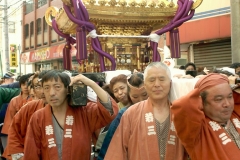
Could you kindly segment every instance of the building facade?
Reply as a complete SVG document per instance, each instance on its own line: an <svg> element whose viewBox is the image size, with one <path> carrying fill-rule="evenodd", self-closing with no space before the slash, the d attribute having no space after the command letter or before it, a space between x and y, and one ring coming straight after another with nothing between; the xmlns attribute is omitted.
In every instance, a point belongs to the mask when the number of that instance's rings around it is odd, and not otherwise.
<svg viewBox="0 0 240 160"><path fill-rule="evenodd" d="M7 63L9 63L10 67L10 71L14 73L16 76L21 74L32 72L32 67L21 63L20 59L20 55L22 51L22 11L23 5L22 1L17 0L13 0L11 1L7 1L6 0L7 4L3 3L6 1L1 1L1 4L2 8L0 13L2 18L1 19L1 24L0 22L1 27L0 40L1 38L0 47L1 45L0 52L0 62L1 60L0 69L0 76L3 76L7 71ZM8 11L7 12L7 21L5 18L4 10ZM7 31L5 28L4 24L6 24L7 22ZM6 5L7 7L4 6Z"/></svg>
<svg viewBox="0 0 240 160"><path fill-rule="evenodd" d="M182 65L181 62L194 62L197 67L206 67L210 69L224 67L228 67L232 64L231 45L231 14L230 1L222 0L213 0L209 1L207 0L203 0L203 1L199 8L197 8L196 12L193 18L179 27L182 56L180 60L176 60L178 65ZM166 42L169 44L169 41ZM167 38L168 41L168 35Z"/></svg>
<svg viewBox="0 0 240 160"><path fill-rule="evenodd" d="M62 37L58 36L52 28L47 25L44 14L48 7L53 6L59 8L62 6L62 2L57 0L27 0L23 6L23 12L22 16L23 22L23 26L22 30L23 36L22 41L23 51L21 60L26 64L32 64L35 71L39 70L58 69L62 69L63 65L62 58L62 51L65 41ZM166 5L162 9L164 13L159 16L159 8L154 9L147 7L149 4L144 4L147 6L143 6L142 10L138 7L128 5L124 7L117 7L109 5L100 7L86 0L88 3L87 7L90 17L90 21L96 26L98 34L123 35L143 35L141 34L149 35L152 30L160 28L168 22L173 17L176 10L173 5ZM132 70L134 69L143 70L150 61L151 63L151 52L148 48L148 41L145 39L141 40L132 38L131 39L127 38L119 40L119 38L101 38L101 42L103 50L115 57L117 65L117 69L128 69ZM75 60L76 50L72 45L71 51L72 59L72 69L81 72L99 72L99 65L98 54L96 54L90 46L89 39L88 44L88 59L83 63L80 64ZM120 14L120 17L113 12L105 12L116 8ZM108 71L111 67L111 63L106 59L105 64ZM151 13L152 17L146 18L141 17L146 16ZM132 13L133 9L138 13ZM172 2L164 1L168 4ZM142 13L143 9L147 13ZM135 18L131 17L136 14ZM120 2L116 0L116 4Z"/></svg>
<svg viewBox="0 0 240 160"><path fill-rule="evenodd" d="M203 0L202 4L196 10L196 12L193 18L179 27L181 47L181 58L175 60L175 65L178 66L183 65L190 61L196 63L197 66L212 68L217 67L229 66L231 63L231 43L230 10L230 2L223 0L215 0L209 1ZM62 37L58 36L55 32L45 21L45 12L49 6L54 6L59 8L62 6L62 2L57 0L29 0L24 3L22 13L22 48L21 61L25 64L31 65L32 71L54 69L62 69L63 64L62 59L62 51L65 41ZM146 52L147 41L135 41L130 44L127 42L130 40L121 40L121 42L116 42L112 39L101 39L102 46L105 51L113 55L117 63L117 69L131 69L136 68L142 71L149 61L151 61L151 51ZM88 63L91 62L90 69L86 69L86 66L80 66L75 58L76 50L73 46L71 52L73 69L82 72L86 71L95 72L99 71L99 67L94 64L98 64L96 55L92 53L91 47L89 50L89 54ZM100 26L98 23L98 27L110 30L112 26L108 26L102 22ZM98 19L94 17L92 22L96 25ZM151 28L146 34L157 28ZM100 34L104 34L104 30L100 30ZM111 64L107 61L106 62L109 68ZM120 23L119 28L124 28ZM167 34L167 36L167 46L169 43ZM131 53L134 53L138 51L139 55ZM165 20L160 22L166 24ZM176 4L177 0L172 1ZM115 42L113 43L109 43L109 41Z"/></svg>

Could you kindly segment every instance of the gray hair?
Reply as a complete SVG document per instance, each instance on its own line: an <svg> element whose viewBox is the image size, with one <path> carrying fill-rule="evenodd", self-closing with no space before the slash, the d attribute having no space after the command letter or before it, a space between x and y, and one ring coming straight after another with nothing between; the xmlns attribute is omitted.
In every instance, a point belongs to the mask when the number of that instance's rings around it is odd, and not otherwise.
<svg viewBox="0 0 240 160"><path fill-rule="evenodd" d="M166 71L167 75L171 82L171 72L167 65L163 64L165 63L159 62L153 62L149 64L144 71L144 82L146 78L146 76L148 72L151 68L155 67L159 69L164 69ZM171 84L170 90L168 96L169 101L172 103L175 99L174 94L174 90Z"/></svg>
<svg viewBox="0 0 240 160"><path fill-rule="evenodd" d="M158 68L159 70L160 68L165 70L170 80L171 78L171 73L169 68L168 67L168 66L161 62L153 62L149 64L144 71L144 81L145 81L147 74L149 70L150 69L154 67Z"/></svg>

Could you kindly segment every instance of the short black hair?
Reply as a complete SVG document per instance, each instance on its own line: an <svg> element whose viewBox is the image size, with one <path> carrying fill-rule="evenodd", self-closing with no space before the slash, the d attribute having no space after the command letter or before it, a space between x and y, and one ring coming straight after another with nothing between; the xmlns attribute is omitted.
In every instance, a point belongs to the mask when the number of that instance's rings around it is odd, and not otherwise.
<svg viewBox="0 0 240 160"><path fill-rule="evenodd" d="M128 83L131 85L135 87L140 87L144 82L144 77L142 73L133 73L129 79L128 78ZM128 85L128 90L130 90L129 86Z"/></svg>
<svg viewBox="0 0 240 160"><path fill-rule="evenodd" d="M53 80L53 78L56 82L60 77L60 79L64 85L64 86L66 89L69 85L71 81L70 77L65 73L61 72L63 71L53 70L51 70L46 72L41 81L43 86L43 83L49 81L49 80Z"/></svg>
<svg viewBox="0 0 240 160"><path fill-rule="evenodd" d="M185 68L185 66L181 65L179 68L179 69L184 70Z"/></svg>
<svg viewBox="0 0 240 160"><path fill-rule="evenodd" d="M19 82L20 86L23 84L24 84L29 81L27 80L34 74L31 73L29 74L23 75L19 78Z"/></svg>
<svg viewBox="0 0 240 160"><path fill-rule="evenodd" d="M213 73L217 73L224 74L228 76L232 76L230 75L234 76L235 75L230 72L225 70L214 69L216 70L213 70Z"/></svg>
<svg viewBox="0 0 240 160"><path fill-rule="evenodd" d="M43 71L38 74L38 78L41 79L43 78L45 74L53 70L49 70L47 71L45 70Z"/></svg>
<svg viewBox="0 0 240 160"><path fill-rule="evenodd" d="M190 62L185 65L185 69L189 66L193 66L194 70L196 70L196 67L194 63Z"/></svg>
<svg viewBox="0 0 240 160"><path fill-rule="evenodd" d="M236 63L231 64L230 68L234 68L235 69L239 67L240 67L240 63L236 62Z"/></svg>

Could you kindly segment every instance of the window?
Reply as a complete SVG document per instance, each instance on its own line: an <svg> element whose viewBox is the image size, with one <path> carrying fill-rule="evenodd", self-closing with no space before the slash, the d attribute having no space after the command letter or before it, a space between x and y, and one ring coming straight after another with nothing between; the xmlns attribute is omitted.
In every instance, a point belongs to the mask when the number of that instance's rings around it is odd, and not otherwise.
<svg viewBox="0 0 240 160"><path fill-rule="evenodd" d="M9 25L8 30L9 28L9 33L15 33L15 22L13 22L9 21Z"/></svg>
<svg viewBox="0 0 240 160"><path fill-rule="evenodd" d="M33 36L34 32L34 24L33 20L30 24L30 36Z"/></svg>
<svg viewBox="0 0 240 160"><path fill-rule="evenodd" d="M37 21L37 34L41 34L41 18L38 18Z"/></svg>
<svg viewBox="0 0 240 160"><path fill-rule="evenodd" d="M33 0L29 0L25 2L26 8L26 14L27 14L33 11L34 7L34 3Z"/></svg>
<svg viewBox="0 0 240 160"><path fill-rule="evenodd" d="M38 6L37 7L39 8L44 5L47 4L47 0L38 0Z"/></svg>
<svg viewBox="0 0 240 160"><path fill-rule="evenodd" d="M29 35L29 24L26 24L24 27L25 38L27 38Z"/></svg>
<svg viewBox="0 0 240 160"><path fill-rule="evenodd" d="M63 37L59 36L59 41L63 41L65 39Z"/></svg>
<svg viewBox="0 0 240 160"><path fill-rule="evenodd" d="M44 32L47 32L48 28L48 24L46 22L45 17L43 17L43 25L44 29L43 27Z"/></svg>

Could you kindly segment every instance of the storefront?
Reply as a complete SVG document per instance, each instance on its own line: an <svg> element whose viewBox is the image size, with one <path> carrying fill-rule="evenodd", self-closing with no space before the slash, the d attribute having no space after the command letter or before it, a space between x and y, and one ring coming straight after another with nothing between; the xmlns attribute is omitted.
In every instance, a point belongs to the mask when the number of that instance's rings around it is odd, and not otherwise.
<svg viewBox="0 0 240 160"><path fill-rule="evenodd" d="M232 62L231 47L231 39L229 38L230 39L225 39L213 42L207 43L202 43L193 45L194 57L194 63L195 63L197 67L206 67L211 70L215 68L228 67L230 66Z"/></svg>
<svg viewBox="0 0 240 160"><path fill-rule="evenodd" d="M63 60L62 62L63 56L63 49L65 44L60 44L60 45L49 47L33 51L25 53L22 54L21 57L23 63L29 65L31 64L33 69L33 73L35 71L42 71L46 70L57 69L62 70L63 68ZM72 68L77 71L79 70L80 66L76 60L76 52L77 52L74 46L72 46L70 53L72 57Z"/></svg>

